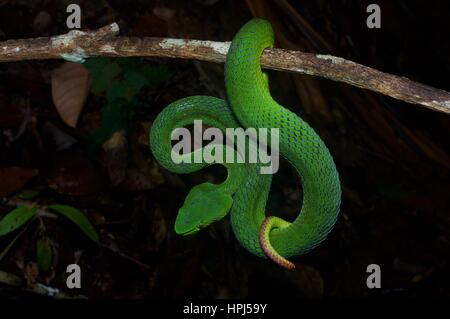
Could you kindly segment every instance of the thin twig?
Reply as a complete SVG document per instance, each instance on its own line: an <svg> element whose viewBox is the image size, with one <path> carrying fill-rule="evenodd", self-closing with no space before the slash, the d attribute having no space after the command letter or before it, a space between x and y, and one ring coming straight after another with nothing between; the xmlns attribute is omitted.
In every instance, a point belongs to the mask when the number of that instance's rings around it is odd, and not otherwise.
<svg viewBox="0 0 450 319"><path fill-rule="evenodd" d="M80 62L89 57L98 56L121 57L162 57L188 59L220 63L224 63L231 42L221 42L179 39L157 38L114 37L119 31L118 25L114 23L95 31L71 31L64 35L42 38L11 40L0 42L0 62L47 59L63 59ZM334 56L308 53L279 49L266 49L261 58L261 64L263 68L285 71L318 76L374 91L406 102L421 105L436 111L450 113L450 93L445 91L415 82L405 78L378 71L360 64Z"/></svg>
<svg viewBox="0 0 450 319"><path fill-rule="evenodd" d="M141 262L138 260L122 252L117 248L113 247L113 245L101 244L101 247L108 250L109 251L126 260L134 264L140 268L144 271L151 271L153 270L151 266Z"/></svg>

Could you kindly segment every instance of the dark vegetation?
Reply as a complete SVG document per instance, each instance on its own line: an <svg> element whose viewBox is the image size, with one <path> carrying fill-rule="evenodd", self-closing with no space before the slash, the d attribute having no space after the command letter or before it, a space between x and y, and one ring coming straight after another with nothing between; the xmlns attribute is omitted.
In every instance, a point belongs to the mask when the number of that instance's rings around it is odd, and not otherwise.
<svg viewBox="0 0 450 319"><path fill-rule="evenodd" d="M0 64L0 218L25 201L43 207L55 204L67 205L83 212L94 226L101 245L92 240L92 231L53 211L53 218L40 215L21 228L0 237L0 270L20 276L30 283L39 282L64 290L67 264L78 263L82 269L82 289L77 292L90 298L157 298L209 297L228 298L253 297L277 298L414 297L450 297L450 274L449 269L450 117L353 87L318 78L270 71L271 90L278 101L307 120L324 139L335 159L342 181L343 199L340 218L328 239L314 251L295 260L298 269L290 272L249 254L236 242L227 218L191 237L179 237L172 231L177 211L191 187L207 180L219 182L224 170L215 167L190 175L181 176L164 171L154 160L148 146L148 131L156 115L169 103L183 97L202 94L225 98L222 65L168 59L91 59L85 65L91 76L90 90L75 129L63 121L52 99L52 77L64 61L37 61ZM275 29L278 47L335 55L446 90L450 89L449 3L445 1L376 1L382 8L382 29L370 30L365 26L367 1L300 1L268 0L228 1L220 0L174 1L140 1L98 0L80 2L83 9L83 28L96 28L116 21L121 25L121 35L170 37L229 41L242 24L254 16L270 19ZM0 1L0 41L65 33L65 1ZM269 205L271 213L293 219L301 207L299 180L291 166L285 162L274 179ZM382 271L382 289L370 290L366 287L366 266L373 263L380 264ZM0 284L0 297L22 297L22 290ZM88 89L81 72L79 88L70 99L82 101Z"/></svg>

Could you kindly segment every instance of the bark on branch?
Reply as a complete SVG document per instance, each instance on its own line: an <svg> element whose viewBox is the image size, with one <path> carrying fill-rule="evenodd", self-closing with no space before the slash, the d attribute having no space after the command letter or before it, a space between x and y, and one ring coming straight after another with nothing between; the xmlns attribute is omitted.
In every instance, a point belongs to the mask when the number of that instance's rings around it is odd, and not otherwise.
<svg viewBox="0 0 450 319"><path fill-rule="evenodd" d="M157 38L115 37L119 32L119 26L114 23L95 31L72 31L64 35L43 38L12 40L0 43L0 62L46 59L63 59L80 62L86 58L96 56L123 57L162 57L188 59L220 63L224 63L231 42L221 42L179 39ZM450 93L443 90L438 89L412 81L406 78L385 73L335 56L315 54L279 49L265 49L260 62L263 68L313 75L341 82L380 93L407 102L421 105L436 111L450 113Z"/></svg>

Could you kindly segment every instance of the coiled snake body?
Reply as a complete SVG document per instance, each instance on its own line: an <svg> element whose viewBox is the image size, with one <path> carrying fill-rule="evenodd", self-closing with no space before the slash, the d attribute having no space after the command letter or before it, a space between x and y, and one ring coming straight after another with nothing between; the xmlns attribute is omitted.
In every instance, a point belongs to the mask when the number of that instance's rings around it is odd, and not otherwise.
<svg viewBox="0 0 450 319"><path fill-rule="evenodd" d="M192 96L174 102L165 108L154 121L150 135L150 143L153 154L159 163L168 170L178 173L188 173L196 171L210 164L205 162L200 163L181 161L203 150L199 149L187 154L177 155L180 163L176 164L173 160L171 137L174 129L192 124L196 120L201 120L209 126L217 128L225 132L225 128L279 128L279 151L296 169L301 178L303 193L303 203L300 213L292 223L274 216L266 217L265 207L270 190L272 175L260 173L258 164L238 163L222 163L228 169L228 178L221 184L204 183L193 188L187 197L177 217L175 229L178 234L191 234L222 218L231 210L231 222L234 233L242 246L255 255L262 257L268 257L286 268L293 268L294 264L285 259L306 253L323 241L335 224L339 211L341 191L338 173L332 158L325 144L309 125L296 115L274 101L269 90L267 76L261 71L260 58L263 50L273 46L274 39L272 27L266 20L254 19L243 26L232 41L225 64L225 84L229 103L217 98L204 96ZM227 146L223 146L224 151L231 151Z"/></svg>

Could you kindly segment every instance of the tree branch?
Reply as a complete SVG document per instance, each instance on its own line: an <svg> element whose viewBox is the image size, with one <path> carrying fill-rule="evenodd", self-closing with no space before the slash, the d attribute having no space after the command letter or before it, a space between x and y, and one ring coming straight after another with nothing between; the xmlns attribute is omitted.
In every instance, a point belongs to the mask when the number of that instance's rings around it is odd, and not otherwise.
<svg viewBox="0 0 450 319"><path fill-rule="evenodd" d="M157 38L113 37L120 32L118 25L114 23L98 30L85 32L75 30L63 35L53 37L29 39L11 40L0 42L0 62L46 59L64 59L77 62L83 62L86 58L96 56L123 57L162 57L188 59L220 63L224 63L231 42L221 42L179 39ZM438 89L412 81L406 78L385 73L338 57L279 49L265 49L261 59L261 64L263 68L299 73L323 77L380 93L407 102L421 105L436 111L450 113L450 93L443 90Z"/></svg>

